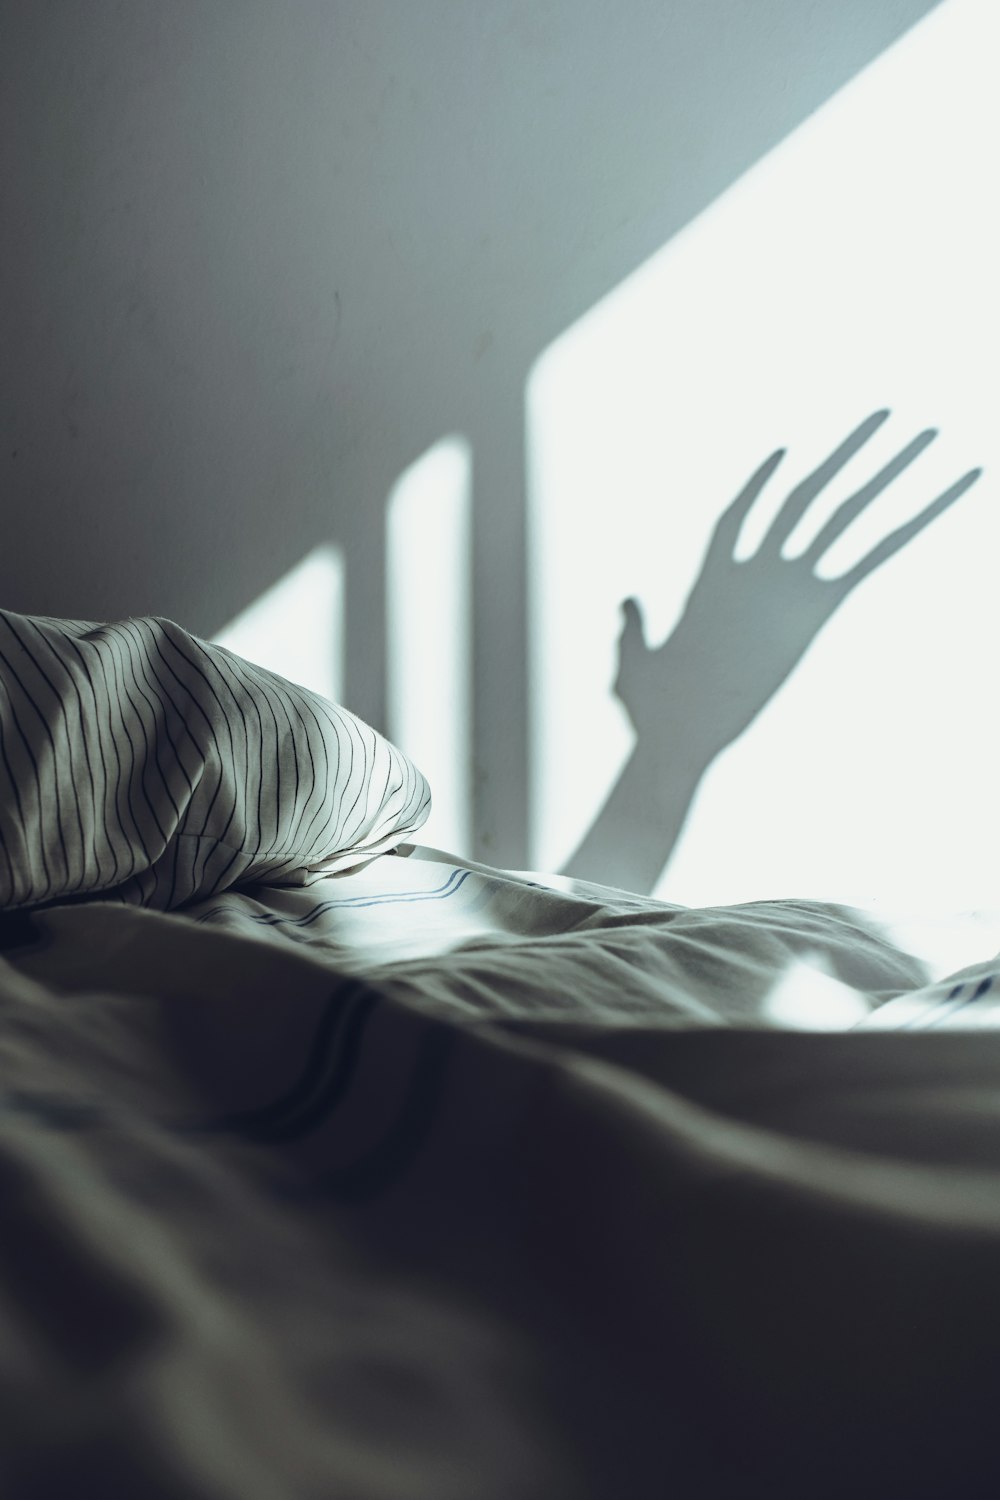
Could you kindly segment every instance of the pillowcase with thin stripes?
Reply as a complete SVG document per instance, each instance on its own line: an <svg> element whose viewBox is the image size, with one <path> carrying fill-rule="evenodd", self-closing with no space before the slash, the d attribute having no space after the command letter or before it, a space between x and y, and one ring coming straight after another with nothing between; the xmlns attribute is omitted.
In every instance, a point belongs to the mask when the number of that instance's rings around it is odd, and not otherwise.
<svg viewBox="0 0 1000 1500"><path fill-rule="evenodd" d="M398 749L348 711L160 618L145 617L104 624L19 615L0 609L0 910L97 896L168 910L240 883L304 884L393 848L420 828L430 812L430 794L423 776Z"/></svg>

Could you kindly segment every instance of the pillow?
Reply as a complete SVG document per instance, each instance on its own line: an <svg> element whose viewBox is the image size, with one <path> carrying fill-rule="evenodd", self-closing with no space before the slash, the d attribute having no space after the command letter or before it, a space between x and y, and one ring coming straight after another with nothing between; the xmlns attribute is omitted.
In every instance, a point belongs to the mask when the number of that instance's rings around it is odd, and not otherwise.
<svg viewBox="0 0 1000 1500"><path fill-rule="evenodd" d="M392 848L419 828L430 812L430 793L422 775L399 750L348 711L160 618L138 618L105 625L0 612L0 910L99 896L168 910L244 882L302 885Z"/></svg>

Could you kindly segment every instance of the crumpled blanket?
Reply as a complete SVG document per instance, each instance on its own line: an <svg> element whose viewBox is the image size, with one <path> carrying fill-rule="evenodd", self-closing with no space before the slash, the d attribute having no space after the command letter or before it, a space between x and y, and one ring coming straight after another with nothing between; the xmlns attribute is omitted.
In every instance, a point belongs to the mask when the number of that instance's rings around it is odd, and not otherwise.
<svg viewBox="0 0 1000 1500"><path fill-rule="evenodd" d="M528 883L497 874L493 909L508 912L506 934L481 932L447 951L386 960L251 920L269 909L268 892L228 893L222 910L169 914L102 903L26 913L0 933L0 1489L15 1500L60 1494L225 1500L519 1500L538 1497L986 1496L1000 1484L995 1418L1000 1390L1000 1034L790 1029L769 1015L767 976L786 983L804 957L826 951L822 972L865 997L870 1018L921 985L921 967L838 909L791 902L703 913L568 894L547 905ZM270 914L285 919L313 892L274 896Z"/></svg>

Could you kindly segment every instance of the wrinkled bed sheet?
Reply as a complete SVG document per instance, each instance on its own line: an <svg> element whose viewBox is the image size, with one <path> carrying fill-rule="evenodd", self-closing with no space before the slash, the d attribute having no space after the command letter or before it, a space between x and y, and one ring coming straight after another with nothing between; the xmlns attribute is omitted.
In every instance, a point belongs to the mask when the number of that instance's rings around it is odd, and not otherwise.
<svg viewBox="0 0 1000 1500"><path fill-rule="evenodd" d="M691 911L593 887L489 870L418 847L300 890L250 888L171 915L105 902L10 914L0 921L0 1488L5 1495L207 1497L246 1500L519 1500L523 1497L986 1496L1000 1484L994 1429L1000 1379L1000 1041L993 1004L996 925L983 913L930 929L808 900Z"/></svg>

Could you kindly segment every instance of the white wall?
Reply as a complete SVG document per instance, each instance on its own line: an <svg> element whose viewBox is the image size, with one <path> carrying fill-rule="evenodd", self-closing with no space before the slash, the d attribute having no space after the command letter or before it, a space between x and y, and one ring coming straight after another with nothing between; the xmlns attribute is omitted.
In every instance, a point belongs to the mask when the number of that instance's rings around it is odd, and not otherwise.
<svg viewBox="0 0 1000 1500"><path fill-rule="evenodd" d="M0 228L4 289L0 374L5 441L1 586L7 608L90 617L160 611L206 633L219 629L320 546L344 558L344 695L357 711L381 723L385 696L385 506L399 476L448 435L469 445L473 503L473 771L478 853L503 864L527 858L528 745L525 538L525 388L541 353L932 6L929 0L544 0L294 0L90 0L87 5L8 0L0 13ZM664 448L687 431L695 413L677 408L663 424ZM736 413L718 409L719 441Z"/></svg>
<svg viewBox="0 0 1000 1500"><path fill-rule="evenodd" d="M740 555L750 559L786 496L867 414L888 406L892 413L816 499L779 561L761 568L754 594L738 605L736 576L702 614L695 660L677 660L687 638L678 636L646 712L666 752L654 771L665 782L701 742L687 721L710 718L718 695L738 696L759 668L768 632L777 625L782 648L803 628L804 654L743 735L704 765L686 823L657 889L662 898L696 905L785 896L826 897L872 907L936 910L999 906L996 867L1000 814L996 785L998 627L996 573L1000 544L998 405L1000 217L994 185L1000 115L994 63L1000 49L1000 11L992 0L948 0L875 61L545 351L529 381L532 569L534 865L550 869L569 861L631 754L636 735L611 695L622 599L639 599L652 647L672 637L720 514L760 462L779 446L789 449L746 524ZM938 435L860 514L814 571L794 562L829 514L927 429ZM976 466L983 476L822 618L823 589ZM693 788L678 770L677 796Z"/></svg>

